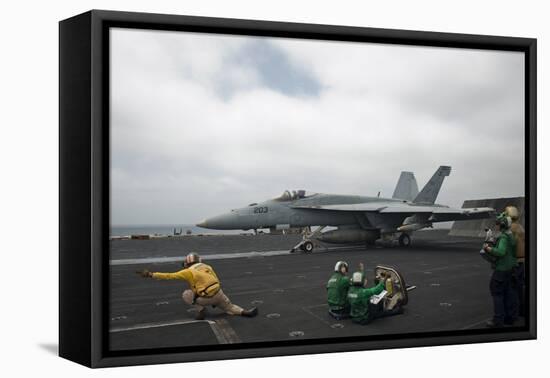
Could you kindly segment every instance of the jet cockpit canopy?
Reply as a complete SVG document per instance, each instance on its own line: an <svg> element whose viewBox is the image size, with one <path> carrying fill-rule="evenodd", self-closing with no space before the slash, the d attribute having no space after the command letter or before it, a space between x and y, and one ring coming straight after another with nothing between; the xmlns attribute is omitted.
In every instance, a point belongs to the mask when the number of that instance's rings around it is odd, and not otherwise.
<svg viewBox="0 0 550 378"><path fill-rule="evenodd" d="M312 196L313 195L317 193L306 192L305 190L296 190L288 191L290 190L285 190L282 195L281 195L273 200L284 202L296 200L301 199Z"/></svg>

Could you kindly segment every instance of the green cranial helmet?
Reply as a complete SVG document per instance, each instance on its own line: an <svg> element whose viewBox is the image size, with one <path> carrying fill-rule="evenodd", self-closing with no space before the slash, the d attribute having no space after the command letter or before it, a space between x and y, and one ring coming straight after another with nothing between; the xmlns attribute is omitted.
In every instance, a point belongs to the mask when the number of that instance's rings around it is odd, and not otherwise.
<svg viewBox="0 0 550 378"><path fill-rule="evenodd" d="M502 229L508 229L511 225L512 221L510 217L506 212L505 212L498 214L496 218L496 224Z"/></svg>
<svg viewBox="0 0 550 378"><path fill-rule="evenodd" d="M351 281L352 281L352 285L357 286L362 286L364 282L364 276L363 272L358 271L353 273Z"/></svg>
<svg viewBox="0 0 550 378"><path fill-rule="evenodd" d="M346 269L346 273L349 269L349 267L347 262L343 261L339 261L335 264L334 271L337 272L341 272L341 269L344 268Z"/></svg>

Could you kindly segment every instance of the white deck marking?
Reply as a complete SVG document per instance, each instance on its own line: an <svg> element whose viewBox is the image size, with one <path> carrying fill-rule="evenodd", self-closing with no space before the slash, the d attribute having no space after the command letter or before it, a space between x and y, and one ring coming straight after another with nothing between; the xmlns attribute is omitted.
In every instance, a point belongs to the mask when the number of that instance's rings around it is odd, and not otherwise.
<svg viewBox="0 0 550 378"><path fill-rule="evenodd" d="M208 320L193 320L187 319L189 320L183 320L168 322L162 322L148 323L140 324L132 326L124 327L116 327L110 328L109 332L112 333L130 331L144 329L164 327L171 326L182 325L196 323L204 323L204 322L208 323L213 322Z"/></svg>
<svg viewBox="0 0 550 378"><path fill-rule="evenodd" d="M286 255L293 255L289 250L275 250L273 251L263 251L261 252L257 251L245 252L210 254L201 255L202 260L206 261L215 260L221 260L239 258L245 258L264 257ZM185 256L168 257L165 256L161 257L136 258L128 259L116 259L110 260L110 266L123 265L133 265L144 264L161 263L180 262L184 260ZM359 249L364 249L364 247L355 247L332 247L328 249L319 249L312 253L316 254L329 252L337 250L346 249L352 250Z"/></svg>
<svg viewBox="0 0 550 378"><path fill-rule="evenodd" d="M186 320L167 322L148 323L125 327L116 327L109 330L110 333L124 332L138 330L173 326L200 323L207 323L210 327L216 338L219 344L228 344L241 342L241 340L233 329L225 319L220 319L215 321L209 320Z"/></svg>
<svg viewBox="0 0 550 378"><path fill-rule="evenodd" d="M301 309L305 312L319 320L324 323L330 326L333 324L325 319L318 316L312 312L311 313L310 309L320 307L325 307L325 305L328 309L328 305L326 304L322 304L318 305L315 305L302 307Z"/></svg>
<svg viewBox="0 0 550 378"><path fill-rule="evenodd" d="M247 258L271 256L290 254L289 250L280 250L276 251L257 252L255 251L249 252L220 254L201 255L203 261L214 260L218 260L238 258ZM110 260L110 265L127 265L146 264L157 263L180 262L184 260L186 256L178 256L174 257L153 257L145 258L123 259Z"/></svg>

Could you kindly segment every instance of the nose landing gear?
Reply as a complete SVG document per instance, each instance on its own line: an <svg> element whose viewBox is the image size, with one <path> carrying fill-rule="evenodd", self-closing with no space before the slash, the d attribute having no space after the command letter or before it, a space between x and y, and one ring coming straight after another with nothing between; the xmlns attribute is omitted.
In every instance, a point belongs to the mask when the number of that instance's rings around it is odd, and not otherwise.
<svg viewBox="0 0 550 378"><path fill-rule="evenodd" d="M309 253L313 252L314 246L314 244L310 241L305 241L301 247L301 248L304 252Z"/></svg>
<svg viewBox="0 0 550 378"><path fill-rule="evenodd" d="M295 251L299 249L306 253L312 253L316 247L315 241L318 235L320 235L323 230L327 226L322 226L313 232L304 229L303 235L303 239L297 245L293 247L290 251L292 253L297 252Z"/></svg>

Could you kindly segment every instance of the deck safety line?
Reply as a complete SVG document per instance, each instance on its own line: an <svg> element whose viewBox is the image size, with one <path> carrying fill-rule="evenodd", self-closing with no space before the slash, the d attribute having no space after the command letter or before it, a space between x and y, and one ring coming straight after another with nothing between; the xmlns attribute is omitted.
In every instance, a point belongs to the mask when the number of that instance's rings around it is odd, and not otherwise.
<svg viewBox="0 0 550 378"><path fill-rule="evenodd" d="M127 327L110 328L109 332L114 333L138 330L155 328L172 326L199 323L207 323L210 327L216 338L219 344L229 344L241 342L241 340L233 329L225 319L220 319L216 321L208 320L189 320L168 322L148 323Z"/></svg>

